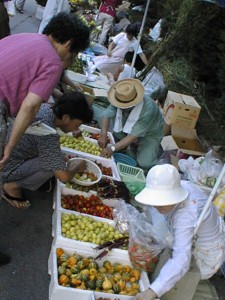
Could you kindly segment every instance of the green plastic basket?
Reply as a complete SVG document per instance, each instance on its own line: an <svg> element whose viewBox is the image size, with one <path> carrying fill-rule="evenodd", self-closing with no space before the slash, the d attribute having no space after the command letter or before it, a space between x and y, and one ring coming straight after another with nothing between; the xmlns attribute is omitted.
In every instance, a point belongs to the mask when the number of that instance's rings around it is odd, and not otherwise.
<svg viewBox="0 0 225 300"><path fill-rule="evenodd" d="M122 181L123 181L131 194L134 195L138 194L145 186L145 182L146 182L145 176L143 170L139 168L130 166L126 164L121 163L117 163L118 170Z"/></svg>

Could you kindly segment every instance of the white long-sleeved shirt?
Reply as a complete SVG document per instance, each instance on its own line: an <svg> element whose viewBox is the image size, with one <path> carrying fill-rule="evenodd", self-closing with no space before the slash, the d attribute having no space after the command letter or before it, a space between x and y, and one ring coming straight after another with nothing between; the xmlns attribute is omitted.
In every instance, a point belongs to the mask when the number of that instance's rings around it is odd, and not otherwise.
<svg viewBox="0 0 225 300"><path fill-rule="evenodd" d="M44 9L42 22L41 23L39 28L38 33L42 33L44 29L52 17L56 15L60 12L65 12L69 13L70 11L70 6L68 0L48 0Z"/></svg>
<svg viewBox="0 0 225 300"><path fill-rule="evenodd" d="M189 182L182 182L182 185L188 190L189 194L188 198L184 202L177 204L171 212L165 216L172 233L173 237L172 252L172 256L162 268L158 276L149 287L160 297L174 286L185 274L189 270L192 253L192 247L194 231L197 221L207 199L207 195L198 189ZM224 243L225 235L222 221L219 217L215 206L211 204L197 233L198 237L193 254L197 253L196 261L199 267L201 265L200 271L202 279L210 278L220 267L225 259L225 247Z"/></svg>

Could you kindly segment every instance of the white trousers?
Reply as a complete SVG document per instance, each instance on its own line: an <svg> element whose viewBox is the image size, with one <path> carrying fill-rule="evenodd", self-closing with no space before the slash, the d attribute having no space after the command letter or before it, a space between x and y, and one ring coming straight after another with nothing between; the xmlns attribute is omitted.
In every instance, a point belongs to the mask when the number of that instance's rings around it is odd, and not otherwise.
<svg viewBox="0 0 225 300"><path fill-rule="evenodd" d="M112 26L113 25L114 17L111 16L111 15L104 13L99 13L99 14L98 18L96 22L96 26L102 26L102 31L100 35L98 43L102 45L104 42L108 32Z"/></svg>

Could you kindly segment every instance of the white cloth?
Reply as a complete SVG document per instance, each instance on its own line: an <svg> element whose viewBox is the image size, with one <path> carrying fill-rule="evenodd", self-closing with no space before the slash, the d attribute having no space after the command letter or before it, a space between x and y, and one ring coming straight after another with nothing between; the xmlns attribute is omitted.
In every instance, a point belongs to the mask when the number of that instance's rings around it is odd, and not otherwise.
<svg viewBox="0 0 225 300"><path fill-rule="evenodd" d="M149 287L160 297L174 286L185 274L189 270L192 254L192 250L194 230L195 227L200 214L207 200L207 195L197 188L190 182L182 182L182 185L188 190L189 194L187 200L175 206L172 212L166 215L167 222L173 235L172 256L162 268L158 276ZM220 218L214 205L212 204L209 208L202 223L199 228L195 251L204 250L206 256L201 259L209 266L208 270L212 271L207 275L210 277L219 269L225 259L225 248L224 241L225 237ZM213 247L214 252L210 253Z"/></svg>
<svg viewBox="0 0 225 300"><path fill-rule="evenodd" d="M132 128L139 118L141 112L143 107L143 101L142 101L134 107L130 113L128 117L126 122L123 128L122 121L122 109L118 108L117 109L116 117L115 119L113 131L115 132L119 132L123 131L123 132L128 134L131 133Z"/></svg>
<svg viewBox="0 0 225 300"><path fill-rule="evenodd" d="M130 78L135 78L136 74L136 70L133 66L133 68L127 64L124 64L124 70L120 73L118 77L118 81L123 79Z"/></svg>
<svg viewBox="0 0 225 300"><path fill-rule="evenodd" d="M115 48L111 51L111 56L105 55L96 56L94 59L94 64L95 62L96 67L101 73L105 74L110 73L114 74L117 72L118 68L123 62L125 54L129 51L135 51L137 47L137 54L143 53L142 49L138 43L138 40L134 37L131 41L127 39L127 34L123 32L118 34L114 37L112 39L115 44Z"/></svg>
<svg viewBox="0 0 225 300"><path fill-rule="evenodd" d="M60 12L65 12L69 13L70 11L70 6L68 0L48 0L43 13L43 18L39 28L38 33L42 33L44 29L49 22L52 17L56 15Z"/></svg>

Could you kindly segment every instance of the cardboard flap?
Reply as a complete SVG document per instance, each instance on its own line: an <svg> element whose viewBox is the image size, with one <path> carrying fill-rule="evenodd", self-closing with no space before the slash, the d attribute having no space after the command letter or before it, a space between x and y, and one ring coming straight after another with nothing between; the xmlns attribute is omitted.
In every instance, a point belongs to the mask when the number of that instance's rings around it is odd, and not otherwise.
<svg viewBox="0 0 225 300"><path fill-rule="evenodd" d="M197 134L196 129L192 128L194 129L188 129L180 126L174 125L172 125L171 128L171 132L172 136L180 138L190 139L194 139L197 138Z"/></svg>
<svg viewBox="0 0 225 300"><path fill-rule="evenodd" d="M189 106L200 108L201 108L200 106L195 99L191 96L178 93L171 91L169 91L167 97L167 98L175 103L178 103L183 104Z"/></svg>

